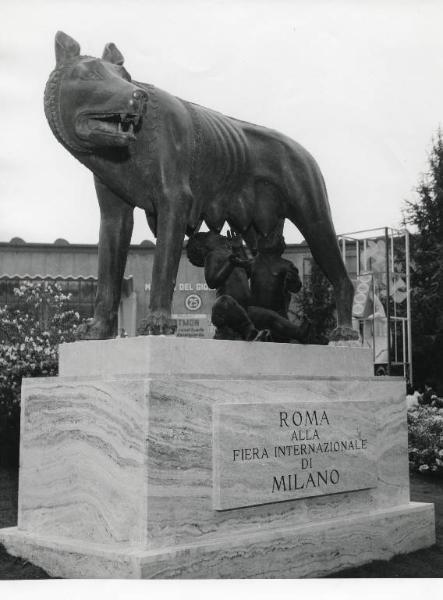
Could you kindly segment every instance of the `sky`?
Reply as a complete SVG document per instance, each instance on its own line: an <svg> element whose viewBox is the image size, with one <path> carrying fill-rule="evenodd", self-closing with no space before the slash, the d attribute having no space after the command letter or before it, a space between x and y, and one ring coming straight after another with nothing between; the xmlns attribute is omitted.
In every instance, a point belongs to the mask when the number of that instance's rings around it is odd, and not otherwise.
<svg viewBox="0 0 443 600"><path fill-rule="evenodd" d="M99 213L91 173L57 142L47 124L43 109L43 90L54 63L54 34L61 29L79 41L84 54L101 56L105 43L114 41L125 57L125 65L135 80L151 83L173 94L246 121L274 128L300 142L317 160L325 178L337 234L372 228L401 225L403 201L412 199L420 174L425 171L433 134L443 120L443 37L441 33L443 3L439 1L364 0L267 0L144 0L87 0L1 0L0 63L0 104L2 111L2 130L0 150L0 242L18 236L29 242L52 242L61 236L73 243L96 243L98 239ZM152 237L142 212L136 210L133 244ZM289 243L302 240L294 226L288 225L284 232Z"/></svg>

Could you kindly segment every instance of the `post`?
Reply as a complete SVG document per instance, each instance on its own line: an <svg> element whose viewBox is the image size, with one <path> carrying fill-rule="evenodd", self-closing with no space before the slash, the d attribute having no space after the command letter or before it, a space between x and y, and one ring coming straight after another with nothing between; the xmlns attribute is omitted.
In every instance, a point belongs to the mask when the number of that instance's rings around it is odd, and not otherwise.
<svg viewBox="0 0 443 600"><path fill-rule="evenodd" d="M390 271L389 248L389 241L388 228L385 228L385 252L386 274L386 307L387 329L387 353L388 355L387 372L388 377L391 373L391 351L390 328L390 306L389 302L390 296Z"/></svg>
<svg viewBox="0 0 443 600"><path fill-rule="evenodd" d="M406 296L407 307L407 355L408 365L409 381L412 386L413 384L413 375L412 352L412 342L411 321L410 284L410 244L409 231L405 228L405 246L406 268L406 290L407 298Z"/></svg>

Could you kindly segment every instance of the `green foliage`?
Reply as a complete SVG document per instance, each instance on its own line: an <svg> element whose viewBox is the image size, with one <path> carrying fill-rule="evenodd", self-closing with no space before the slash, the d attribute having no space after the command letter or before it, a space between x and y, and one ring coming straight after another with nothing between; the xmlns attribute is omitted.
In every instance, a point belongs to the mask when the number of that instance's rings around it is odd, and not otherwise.
<svg viewBox="0 0 443 600"><path fill-rule="evenodd" d="M430 474L443 475L443 408L431 406L420 406L409 409L408 414L409 446L409 460L410 470Z"/></svg>
<svg viewBox="0 0 443 600"><path fill-rule="evenodd" d="M56 375L58 370L58 358L57 349L59 343L73 341L80 318L78 313L67 309L68 295L64 294L57 283L41 282L24 282L14 292L17 302L12 306L0 306L0 450L4 461L4 454L11 452L16 455L18 446L21 381L23 377L32 377Z"/></svg>
<svg viewBox="0 0 443 600"><path fill-rule="evenodd" d="M411 276L411 294L413 354L416 381L422 384L426 381L431 382L440 393L443 389L443 371L440 366L443 362L443 135L440 128L433 142L433 146L428 159L429 165L428 172L422 176L416 191L418 196L414 201L406 203L405 218L406 224L413 225L419 232L411 237L411 253L413 266Z"/></svg>
<svg viewBox="0 0 443 600"><path fill-rule="evenodd" d="M329 335L336 326L335 303L333 292L333 288L316 263L312 260L312 265L310 283L300 291L298 300L302 309L302 313L313 323L313 332L309 343L327 344L329 339Z"/></svg>

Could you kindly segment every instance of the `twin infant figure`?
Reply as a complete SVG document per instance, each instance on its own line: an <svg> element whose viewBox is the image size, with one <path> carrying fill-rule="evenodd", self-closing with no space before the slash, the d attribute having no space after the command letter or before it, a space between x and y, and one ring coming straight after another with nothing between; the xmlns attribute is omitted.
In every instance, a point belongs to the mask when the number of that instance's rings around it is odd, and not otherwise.
<svg viewBox="0 0 443 600"><path fill-rule="evenodd" d="M197 233L189 239L187 246L187 257L194 266L203 267L207 285L216 291L216 300L212 309L212 322L216 328L215 338L254 341L294 342L307 343L311 328L310 322L305 318L297 325L288 319L288 309L292 293L296 293L302 288L298 270L290 261L281 257L286 247L284 237L279 233L274 233L265 238L259 239L257 255L252 259L247 258L241 236L230 232L225 236L211 231L206 233Z"/></svg>

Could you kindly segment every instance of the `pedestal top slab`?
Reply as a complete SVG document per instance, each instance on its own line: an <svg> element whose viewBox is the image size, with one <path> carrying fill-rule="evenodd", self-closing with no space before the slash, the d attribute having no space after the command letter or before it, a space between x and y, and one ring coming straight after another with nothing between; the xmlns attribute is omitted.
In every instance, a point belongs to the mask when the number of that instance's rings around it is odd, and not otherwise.
<svg viewBox="0 0 443 600"><path fill-rule="evenodd" d="M110 340L84 341L59 345L59 373L61 377L84 376L153 375L168 376L180 375L231 378L254 377L373 377L372 353L370 349L313 345L265 343L205 339L156 336L142 336L131 338L118 338Z"/></svg>

